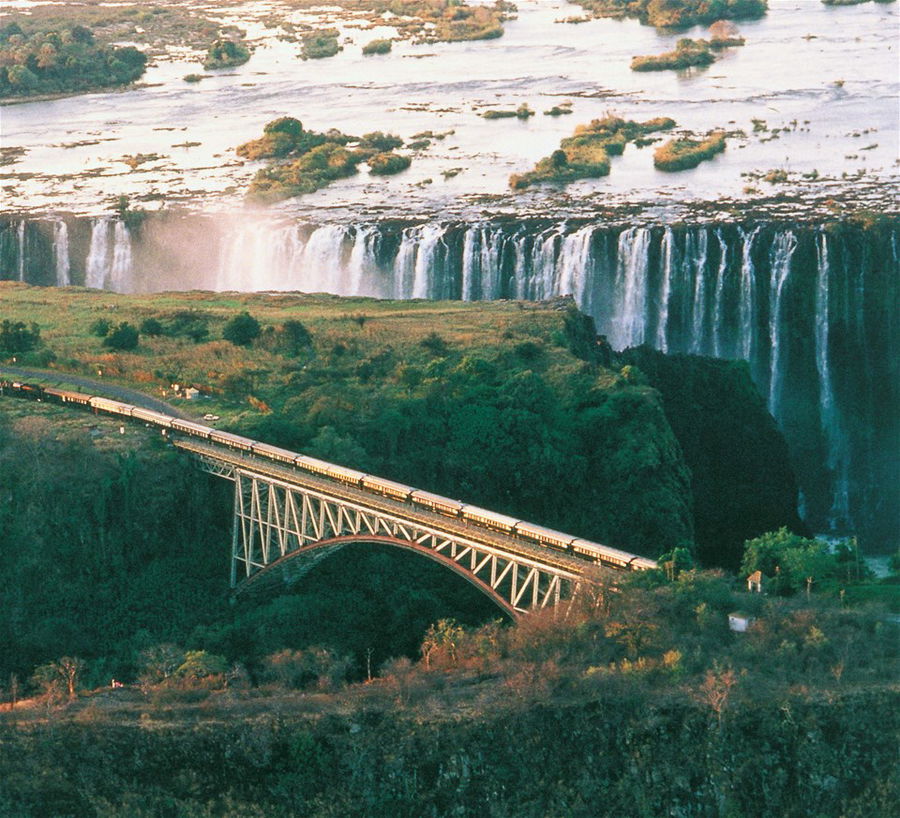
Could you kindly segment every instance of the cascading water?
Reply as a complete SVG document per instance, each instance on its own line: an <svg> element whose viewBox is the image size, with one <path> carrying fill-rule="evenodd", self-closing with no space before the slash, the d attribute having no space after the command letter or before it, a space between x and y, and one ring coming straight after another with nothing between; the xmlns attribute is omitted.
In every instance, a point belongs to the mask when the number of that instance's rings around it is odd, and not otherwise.
<svg viewBox="0 0 900 818"><path fill-rule="evenodd" d="M66 222L60 219L54 223L53 238L53 249L55 261L56 285L62 287L71 285L68 232L68 228Z"/></svg>
<svg viewBox="0 0 900 818"><path fill-rule="evenodd" d="M661 250L662 262L662 275L658 306L657 328L655 342L656 348L664 352L668 351L668 342L667 338L669 301L671 296L673 270L676 264L675 255L675 245L674 234L671 228L667 227L664 231Z"/></svg>
<svg viewBox="0 0 900 818"><path fill-rule="evenodd" d="M91 232L90 246L85 269L85 286L89 288L103 289L106 283L109 261L109 236L111 225L109 219L96 219L93 224Z"/></svg>
<svg viewBox="0 0 900 818"><path fill-rule="evenodd" d="M570 293L617 349L647 342L664 351L743 358L777 419L815 474L804 487L813 526L844 530L852 519L858 527L879 516L888 531L897 505L883 494L897 470L886 461L898 417L896 374L890 362L900 358L894 306L900 302L900 230L893 221L875 231L850 225L836 231L785 224L621 226L586 223L513 222L392 224L386 223L305 225L286 222L203 223L200 264L196 255L177 269L178 243L185 243L182 223L169 239L161 226L132 237L122 223L105 218L90 221L9 222L0 228L0 277L43 283L77 283L125 291L205 287L227 290L285 290L394 298L517 299L538 300Z"/></svg>
<svg viewBox="0 0 900 818"><path fill-rule="evenodd" d="M18 223L17 230L18 259L17 262L17 279L21 282L25 282L25 266L26 254L25 237L26 223L24 219Z"/></svg>
<svg viewBox="0 0 900 818"><path fill-rule="evenodd" d="M829 312L831 268L827 235L822 231L817 237L817 266L815 312L816 365L819 378L820 402L820 420L827 447L827 465L833 481L832 496L833 500L829 516L829 523L832 530L851 527L849 503L849 465L845 448L846 438L842 430L838 406L836 405L832 378L829 348L830 336L830 317Z"/></svg>
<svg viewBox="0 0 900 818"><path fill-rule="evenodd" d="M616 275L616 310L611 322L610 341L614 348L621 349L642 344L645 340L646 311L649 271L649 254L651 234L650 229L643 228L630 228L619 235L618 263Z"/></svg>
<svg viewBox="0 0 900 818"><path fill-rule="evenodd" d="M785 325L782 314L782 303L785 289L790 273L792 256L797 245L797 239L792 231L785 231L776 235L772 244L770 268L769 327L769 339L771 347L770 360L769 393L768 403L770 412L777 418L779 417L779 405L783 381L783 362L784 350L782 342L782 336Z"/></svg>

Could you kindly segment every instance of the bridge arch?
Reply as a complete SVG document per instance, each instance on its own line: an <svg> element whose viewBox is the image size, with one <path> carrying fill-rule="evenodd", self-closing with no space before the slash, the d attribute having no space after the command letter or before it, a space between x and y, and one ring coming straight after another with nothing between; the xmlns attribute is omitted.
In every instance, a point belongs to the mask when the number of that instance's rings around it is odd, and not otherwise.
<svg viewBox="0 0 900 818"><path fill-rule="evenodd" d="M299 580L324 559L349 546L371 544L401 549L433 561L455 573L483 594L513 620L520 614L503 594L479 577L450 557L418 542L385 535L343 535L316 541L280 557L238 584L234 590L236 596L257 593L276 584L290 585Z"/></svg>

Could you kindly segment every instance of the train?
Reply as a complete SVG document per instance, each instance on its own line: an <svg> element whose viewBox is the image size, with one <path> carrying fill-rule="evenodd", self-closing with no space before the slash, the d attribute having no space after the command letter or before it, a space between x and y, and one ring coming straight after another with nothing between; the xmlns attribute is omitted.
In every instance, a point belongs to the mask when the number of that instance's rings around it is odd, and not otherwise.
<svg viewBox="0 0 900 818"><path fill-rule="evenodd" d="M194 421L178 418L153 410L104 397L17 381L0 379L0 393L40 401L79 406L95 412L138 421L161 430L165 434L182 435L215 443L254 457L261 458L347 485L381 495L390 499L452 518L462 522L566 552L574 556L620 570L649 570L658 568L656 561L479 507L387 479L334 464L235 434L219 430Z"/></svg>

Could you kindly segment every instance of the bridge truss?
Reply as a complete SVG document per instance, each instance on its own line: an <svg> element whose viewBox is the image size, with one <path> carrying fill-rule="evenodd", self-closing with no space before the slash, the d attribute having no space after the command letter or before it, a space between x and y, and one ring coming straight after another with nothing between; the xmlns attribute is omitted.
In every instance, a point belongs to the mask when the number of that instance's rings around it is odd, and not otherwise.
<svg viewBox="0 0 900 818"><path fill-rule="evenodd" d="M579 561L540 546L526 546L499 534L472 527L435 513L413 509L404 504L341 486L314 485L277 466L273 467L187 440L175 444L191 451L206 472L234 481L234 517L231 556L231 586L241 592L275 581L289 583L300 578L326 556L353 543L381 543L414 551L441 563L472 583L512 616L531 610L552 607L571 596L579 579Z"/></svg>

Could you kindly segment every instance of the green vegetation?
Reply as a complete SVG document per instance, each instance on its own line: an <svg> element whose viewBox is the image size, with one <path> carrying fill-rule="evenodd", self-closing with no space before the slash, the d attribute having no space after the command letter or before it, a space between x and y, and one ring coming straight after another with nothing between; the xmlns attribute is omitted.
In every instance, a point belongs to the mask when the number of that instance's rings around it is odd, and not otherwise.
<svg viewBox="0 0 900 818"><path fill-rule="evenodd" d="M411 162L410 158L390 152L383 152L371 156L367 161L372 174L379 175L392 175L400 172L406 169L410 166Z"/></svg>
<svg viewBox="0 0 900 818"><path fill-rule="evenodd" d="M515 111L500 109L490 109L482 113L481 116L486 119L516 118L523 119L527 119L535 115L535 111L531 110L527 103L522 103Z"/></svg>
<svg viewBox="0 0 900 818"><path fill-rule="evenodd" d="M322 59L334 56L342 49L338 43L338 31L334 29L327 29L306 34L302 37L301 59Z"/></svg>
<svg viewBox="0 0 900 818"><path fill-rule="evenodd" d="M736 47L745 45L745 39L741 37L736 27L731 23L725 20L719 20L712 24L709 29L710 37L709 47L715 50L721 50L728 47Z"/></svg>
<svg viewBox="0 0 900 818"><path fill-rule="evenodd" d="M223 338L228 341L237 346L248 346L261 334L261 328L259 322L246 311L235 316L228 321L223 329Z"/></svg>
<svg viewBox="0 0 900 818"><path fill-rule="evenodd" d="M396 173L407 168L411 163L408 157L392 153L393 149L403 145L403 141L397 136L380 132L369 133L360 138L349 136L335 130L322 133L304 130L300 121L290 117L282 117L268 123L261 138L238 146L237 154L250 160L271 159L277 160L258 172L251 183L247 196L262 202L271 202L313 192L335 180L355 174L360 163L368 162L373 173L379 175Z"/></svg>
<svg viewBox="0 0 900 818"><path fill-rule="evenodd" d="M610 168L609 157L622 154L627 143L638 139L645 134L674 127L675 121L667 118L656 118L643 123L628 121L611 115L601 120L594 120L587 125L578 125L573 136L562 140L559 148L550 156L540 160L533 170L521 175L515 174L510 177L510 186L516 191L541 182L566 183L585 178L596 178L608 175Z"/></svg>
<svg viewBox="0 0 900 818"><path fill-rule="evenodd" d="M8 357L31 351L41 345L40 328L36 323L32 322L30 327L23 321L12 321L5 319L0 324L0 356Z"/></svg>
<svg viewBox="0 0 900 818"><path fill-rule="evenodd" d="M654 164L657 169L665 171L677 171L692 168L724 151L726 145L724 132L717 131L712 133L701 141L687 138L670 140L655 150L654 155Z"/></svg>
<svg viewBox="0 0 900 818"><path fill-rule="evenodd" d="M572 114L572 102L566 102L559 105L554 105L549 109L544 111L544 115L557 117L558 116Z"/></svg>
<svg viewBox="0 0 900 818"><path fill-rule="evenodd" d="M389 53L392 49L392 39L375 39L364 45L361 52L365 55L379 55Z"/></svg>
<svg viewBox="0 0 900 818"><path fill-rule="evenodd" d="M766 13L768 6L767 0L572 0L598 17L624 18L629 17L639 19L642 23L658 27L682 28L698 24L708 24L721 19L751 19L761 17Z"/></svg>
<svg viewBox="0 0 900 818"><path fill-rule="evenodd" d="M121 48L109 47L95 43L93 31L83 26L77 25L59 29L39 29L26 33L16 21L0 28L0 97L24 97L44 94L75 93L131 83L144 73L147 60L146 54L131 46Z"/></svg>
<svg viewBox="0 0 900 818"><path fill-rule="evenodd" d="M896 762L898 632L887 611L900 606L896 577L877 582L867 576L852 541L834 551L773 525L749 533L739 576L691 569L692 512L731 503L736 517L780 502L777 432L742 363L645 354L614 360L599 346L590 320L565 304L393 302L320 296L188 293L123 296L105 292L41 289L3 282L0 293L10 328L28 320L58 355L59 384L67 371L94 373L158 396L173 383L192 384L213 397L178 408L222 415L215 425L593 538L664 557L662 570L611 579L598 570L574 602L503 625L486 599L447 569L397 550L356 544L329 556L288 592L276 597L226 597L233 494L228 482L203 474L152 430L64 407L0 397L0 549L16 557L0 563L0 709L0 813L11 815L195 816L498 815L660 815L679 802L708 815L887 816L900 793L900 781L886 773ZM146 331L135 351L101 351L90 325L107 315ZM245 313L261 330L250 346L236 348L223 335ZM746 594L743 574L759 568L767 578L766 594ZM728 615L740 610L750 624L745 634L729 631ZM731 543L726 513L720 514L718 537ZM725 451L741 461L716 468ZM304 133L288 121L274 132Z"/></svg>
<svg viewBox="0 0 900 818"><path fill-rule="evenodd" d="M251 54L250 50L242 44L230 39L217 39L209 48L203 63L204 69L208 70L235 67L243 64L249 61Z"/></svg>
<svg viewBox="0 0 900 818"><path fill-rule="evenodd" d="M631 69L635 71L653 71L675 69L684 69L696 66L705 66L714 62L715 58L710 49L710 44L705 40L693 40L689 38L682 38L677 41L675 50L654 56L637 56L632 59Z"/></svg>
<svg viewBox="0 0 900 818"><path fill-rule="evenodd" d="M123 322L115 327L110 329L103 341L103 346L116 350L132 350L138 347L139 341L139 333L137 329L127 322Z"/></svg>

